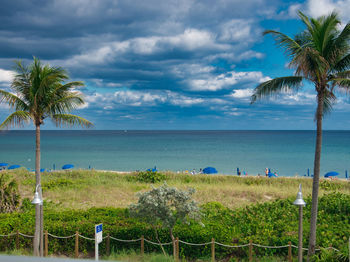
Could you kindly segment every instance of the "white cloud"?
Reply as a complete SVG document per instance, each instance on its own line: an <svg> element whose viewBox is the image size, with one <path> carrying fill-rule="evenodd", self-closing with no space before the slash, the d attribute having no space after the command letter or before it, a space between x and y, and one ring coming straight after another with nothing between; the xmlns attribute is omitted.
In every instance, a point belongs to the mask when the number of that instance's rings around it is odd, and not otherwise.
<svg viewBox="0 0 350 262"><path fill-rule="evenodd" d="M0 83L11 83L13 79L15 73L12 71L8 70L0 69Z"/></svg>
<svg viewBox="0 0 350 262"><path fill-rule="evenodd" d="M248 89L238 89L234 90L232 94L231 95L232 97L237 98L250 98L253 93L253 89L246 88Z"/></svg>
<svg viewBox="0 0 350 262"><path fill-rule="evenodd" d="M267 78L263 76L262 72L257 71L247 72L240 72L230 71L230 72L216 76L211 75L204 79L193 79L189 81L189 85L191 90L196 91L216 91L228 88L230 88L234 85L241 83L248 82L258 83L259 82L266 81Z"/></svg>
<svg viewBox="0 0 350 262"><path fill-rule="evenodd" d="M145 91L125 90L121 90L113 93L94 93L93 95L89 95L85 96L86 103L89 107L93 107L102 108L105 110L112 110L122 106L122 107L129 106L133 107L150 106L154 106L162 104L168 104L182 107L186 107L198 104L202 104L209 100L202 98L191 97L174 92L170 91L161 91L163 92L155 91ZM212 99L210 103L223 103L223 101L219 99Z"/></svg>
<svg viewBox="0 0 350 262"><path fill-rule="evenodd" d="M313 17L317 17L328 14L335 10L339 13L344 23L348 23L349 21L350 5L350 1L348 0L308 0L306 4L307 9L307 13L309 14Z"/></svg>
<svg viewBox="0 0 350 262"><path fill-rule="evenodd" d="M253 20L241 19L233 19L221 25L221 32L219 36L219 40L223 41L234 42L241 42L239 41L250 42L255 41L257 37L260 33L260 30L254 29L255 28Z"/></svg>

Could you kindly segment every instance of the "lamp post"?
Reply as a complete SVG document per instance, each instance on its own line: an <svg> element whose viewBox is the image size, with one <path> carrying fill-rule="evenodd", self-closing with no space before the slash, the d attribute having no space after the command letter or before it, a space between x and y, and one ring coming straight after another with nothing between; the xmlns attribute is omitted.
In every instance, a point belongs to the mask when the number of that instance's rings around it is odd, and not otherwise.
<svg viewBox="0 0 350 262"><path fill-rule="evenodd" d="M43 211L43 207L42 209L43 204L42 189L40 184L39 183L36 187L33 201L31 203L35 205L39 205L36 207L40 210L39 219L39 228L37 225L37 221L35 221L35 225L34 244L34 255L38 255L43 256L43 223L41 214ZM37 249L37 247L40 247L40 253ZM39 189L40 186L40 191Z"/></svg>
<svg viewBox="0 0 350 262"><path fill-rule="evenodd" d="M302 187L300 183L299 188L299 190L297 194L296 200L293 203L294 205L299 206L299 221L298 240L298 262L302 262L303 251L302 248L302 241L303 227L302 223L303 217L303 208L306 204L302 197Z"/></svg>

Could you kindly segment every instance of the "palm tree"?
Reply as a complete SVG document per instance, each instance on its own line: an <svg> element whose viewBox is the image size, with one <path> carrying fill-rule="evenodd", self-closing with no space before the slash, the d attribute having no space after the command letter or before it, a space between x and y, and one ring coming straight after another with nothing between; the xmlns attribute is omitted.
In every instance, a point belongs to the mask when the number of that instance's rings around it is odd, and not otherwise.
<svg viewBox="0 0 350 262"><path fill-rule="evenodd" d="M307 17L301 12L298 13L301 20L306 27L304 31L296 35L294 39L280 32L272 30L265 31L264 35L269 34L273 35L277 44L282 47L290 60L289 67L295 69L295 76L280 77L262 83L256 87L250 101L253 103L258 99L278 93L296 91L302 86L303 79L314 84L317 97L317 108L315 118L317 131L314 164L314 171L312 197L309 244L308 251L308 257L314 254L316 242L316 227L318 203L318 194L320 170L320 163L322 139L322 122L324 114L330 111L336 99L335 92L335 87L350 92L350 26L349 22L342 30L339 30L340 21L336 12L334 12L327 16L323 16L316 19Z"/></svg>
<svg viewBox="0 0 350 262"><path fill-rule="evenodd" d="M14 77L11 87L13 93L4 90L0 90L0 101L8 103L15 111L7 117L0 126L1 129L13 126L23 126L24 123L32 122L36 129L36 159L35 164L36 186L41 184L40 163L40 127L46 118L50 118L57 127L65 125L70 126L75 125L79 125L83 127L91 127L92 123L81 117L67 113L85 103L79 92L74 91L74 87L83 86L83 82L76 82L62 83L70 78L64 69L47 65L43 65L36 57L30 66L23 66L21 61L17 61L15 67L16 74ZM34 255L39 255L39 245L41 256L43 251L42 242L42 236L41 239L43 225L42 224L42 206L36 205L35 219L34 251Z"/></svg>

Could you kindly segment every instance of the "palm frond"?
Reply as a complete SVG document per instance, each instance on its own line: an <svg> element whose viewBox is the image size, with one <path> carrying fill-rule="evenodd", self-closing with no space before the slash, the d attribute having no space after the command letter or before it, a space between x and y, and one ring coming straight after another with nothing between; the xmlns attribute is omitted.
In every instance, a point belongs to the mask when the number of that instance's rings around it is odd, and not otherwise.
<svg viewBox="0 0 350 262"><path fill-rule="evenodd" d="M71 92L71 93L64 96L63 97L51 102L51 103L52 104L47 107L48 114L55 114L59 113L60 114L72 111L85 103L81 95L75 92Z"/></svg>
<svg viewBox="0 0 350 262"><path fill-rule="evenodd" d="M93 127L93 123L79 116L70 114L54 114L56 115L52 115L51 118L57 127L66 126L68 126L69 127L78 125L79 126L88 128Z"/></svg>
<svg viewBox="0 0 350 262"><path fill-rule="evenodd" d="M0 103L3 102L4 102L8 103L10 107L13 107L17 109L15 110L26 110L28 109L28 105L21 99L17 96L11 93L0 89Z"/></svg>
<svg viewBox="0 0 350 262"><path fill-rule="evenodd" d="M345 56L336 63L333 68L333 71L338 72L344 71L346 70L350 70L350 54L348 54Z"/></svg>
<svg viewBox="0 0 350 262"><path fill-rule="evenodd" d="M282 77L273 79L260 84L256 87L252 96L251 97L251 103L257 102L256 101L256 100L273 95L274 94L284 92L288 92L293 90L297 90L301 85L302 83L303 77L299 76L289 76L287 77Z"/></svg>
<svg viewBox="0 0 350 262"><path fill-rule="evenodd" d="M283 48L284 48L286 55L291 56L295 55L297 53L301 50L301 47L299 43L288 36L280 32L273 30L268 30L264 31L263 35L270 34L272 34L274 37L277 44L278 45Z"/></svg>
<svg viewBox="0 0 350 262"><path fill-rule="evenodd" d="M340 88L345 90L346 92L350 94L350 79L348 78L334 78L336 79L332 79L332 82L333 86L337 86L336 85Z"/></svg>
<svg viewBox="0 0 350 262"><path fill-rule="evenodd" d="M24 122L28 123L31 119L31 117L29 113L24 111L15 111L15 112L9 115L0 126L0 129L8 128L14 126L23 126Z"/></svg>
<svg viewBox="0 0 350 262"><path fill-rule="evenodd" d="M323 115L328 114L332 111L333 107L333 103L334 104L336 100L336 95L335 97L334 93L327 89L326 88L324 92L323 107ZM315 114L315 118L316 120L316 116Z"/></svg>

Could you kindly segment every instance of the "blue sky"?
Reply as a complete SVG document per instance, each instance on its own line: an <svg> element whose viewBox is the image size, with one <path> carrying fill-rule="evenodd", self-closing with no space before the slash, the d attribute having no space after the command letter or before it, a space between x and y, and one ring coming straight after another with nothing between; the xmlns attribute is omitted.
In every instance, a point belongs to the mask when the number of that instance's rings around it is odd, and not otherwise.
<svg viewBox="0 0 350 262"><path fill-rule="evenodd" d="M69 72L71 79L84 81L86 86L80 89L86 100L86 105L75 112L93 122L96 129L315 129L314 114L316 103L313 87L306 83L300 92L276 97L249 105L252 90L260 83L271 78L294 74L287 66L287 61L270 36L261 36L265 29L275 29L293 36L304 28L298 20L296 11L300 10L314 18L337 9L344 24L349 22L350 0L318 0L296 1L268 0L233 0L203 1L181 0L118 1L72 0L41 1L13 0L4 2L0 11L0 88L9 90L12 76L13 61L20 59L29 64L34 56L51 65L64 67ZM344 93L338 93L338 100L331 115L325 116L324 129L350 129L350 100ZM2 122L10 112L6 105L0 104L0 119ZM42 127L49 130L54 128L49 121Z"/></svg>

